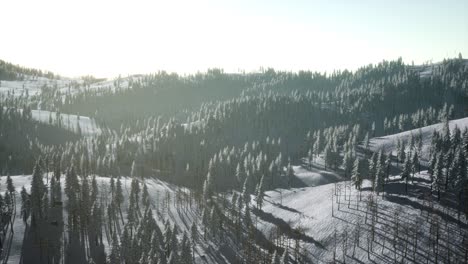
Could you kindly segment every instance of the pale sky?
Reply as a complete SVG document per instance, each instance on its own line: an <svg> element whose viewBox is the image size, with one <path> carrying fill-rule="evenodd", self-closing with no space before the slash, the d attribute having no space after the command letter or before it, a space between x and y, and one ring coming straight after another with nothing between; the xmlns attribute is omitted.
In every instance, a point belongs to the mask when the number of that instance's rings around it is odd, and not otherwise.
<svg viewBox="0 0 468 264"><path fill-rule="evenodd" d="M279 70L297 70L330 71L334 69L347 69L354 70L363 65L402 57L405 62L418 64L431 60L436 62L449 57L456 57L459 52L468 58L468 0L462 0L305 0L301 1L249 0L226 1L138 0L0 0L0 59L24 66L50 70L62 75L73 77L90 74L101 77L154 72L158 70L182 73L192 73L216 67L222 68L227 72L254 71L262 67L272 67Z"/></svg>

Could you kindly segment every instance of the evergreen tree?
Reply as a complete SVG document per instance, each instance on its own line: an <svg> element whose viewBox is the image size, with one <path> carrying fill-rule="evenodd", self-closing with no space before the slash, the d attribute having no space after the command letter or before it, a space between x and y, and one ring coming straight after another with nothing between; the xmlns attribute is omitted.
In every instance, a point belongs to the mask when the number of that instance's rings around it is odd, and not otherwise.
<svg viewBox="0 0 468 264"><path fill-rule="evenodd" d="M192 262L196 261L195 260L195 246L198 240L198 232L197 227L195 222L193 222L191 228L191 234L192 252Z"/></svg>
<svg viewBox="0 0 468 264"><path fill-rule="evenodd" d="M443 172L443 158L441 153L440 152L437 156L436 164L435 165L433 175L432 189L437 191L437 196L439 201L440 199L440 190L442 185L444 181L443 180L444 177Z"/></svg>
<svg viewBox="0 0 468 264"><path fill-rule="evenodd" d="M238 184L239 185L243 183L245 178L245 173L242 165L240 164L242 163L238 163L236 169L236 177Z"/></svg>
<svg viewBox="0 0 468 264"><path fill-rule="evenodd" d="M42 204L43 196L45 192L45 188L42 177L42 172L40 168L40 157L37 161L33 171L31 187L31 194L30 198L31 204L31 208L32 224L33 226L37 224L37 222L41 220L43 216L43 210L45 206Z"/></svg>
<svg viewBox="0 0 468 264"><path fill-rule="evenodd" d="M11 195L13 196L15 192L15 188L13 182L13 181L9 174L7 176L7 189L10 194Z"/></svg>
<svg viewBox="0 0 468 264"><path fill-rule="evenodd" d="M442 133L442 148L445 154L446 153L449 151L449 150L451 146L451 136L448 119L445 119L443 126Z"/></svg>
<svg viewBox="0 0 468 264"><path fill-rule="evenodd" d="M374 189L375 185L375 177L377 166L377 156L375 152L374 152L368 162L369 165L368 170L368 175L369 177L372 182L372 189Z"/></svg>
<svg viewBox="0 0 468 264"><path fill-rule="evenodd" d="M289 263L289 256L288 251L289 250L285 249L281 258L280 264L281 262L281 264L285 264Z"/></svg>
<svg viewBox="0 0 468 264"><path fill-rule="evenodd" d="M249 186L250 183L249 178L250 180L249 174L248 174L244 182L243 188L242 190L242 194L243 202L247 207L251 200L251 198L249 190L250 189Z"/></svg>
<svg viewBox="0 0 468 264"><path fill-rule="evenodd" d="M349 177L353 168L353 158L352 151L350 150L346 152L344 156L343 163L344 173L346 178Z"/></svg>
<svg viewBox="0 0 468 264"><path fill-rule="evenodd" d="M211 171L210 173L209 171L203 185L203 197L205 202L211 201L213 193L213 183Z"/></svg>
<svg viewBox="0 0 468 264"><path fill-rule="evenodd" d="M398 157L397 157L399 161L400 162L405 162L406 158L406 151L405 153L406 146L404 141L401 141L400 148L398 154L397 153Z"/></svg>
<svg viewBox="0 0 468 264"><path fill-rule="evenodd" d="M256 201L257 209L261 210L262 208L264 196L264 177L262 174L262 177L258 185L257 186L256 191L256 195L255 199Z"/></svg>
<svg viewBox="0 0 468 264"><path fill-rule="evenodd" d="M108 259L109 263L121 263L121 258L120 253L121 251L116 234L115 232L113 236L111 250Z"/></svg>
<svg viewBox="0 0 468 264"><path fill-rule="evenodd" d="M374 186L374 190L377 194L377 195L384 190L384 167L382 164L383 157L382 156L382 150L380 150L377 159L376 167L375 172Z"/></svg>
<svg viewBox="0 0 468 264"><path fill-rule="evenodd" d="M30 196L27 192L24 186L23 186L20 194L21 196L21 215L24 223L26 224L30 214L31 209L31 205Z"/></svg>
<svg viewBox="0 0 468 264"><path fill-rule="evenodd" d="M188 239L188 237L185 231L184 232L181 245L181 253L179 261L183 264L191 264L192 262L192 255L190 242Z"/></svg>
<svg viewBox="0 0 468 264"><path fill-rule="evenodd" d="M405 161L403 169L401 176L402 180L406 181L405 182L405 192L408 193L408 182L411 175L411 159L408 155L405 160Z"/></svg>
<svg viewBox="0 0 468 264"><path fill-rule="evenodd" d="M419 163L418 152L414 151L412 154L411 166L412 176L412 182L414 182L414 174L418 171L419 165Z"/></svg>
<svg viewBox="0 0 468 264"><path fill-rule="evenodd" d="M431 155L428 168L428 172L431 176L431 178L433 177L435 165L437 161L438 153L439 152L434 151Z"/></svg>
<svg viewBox="0 0 468 264"><path fill-rule="evenodd" d="M150 199L147 186L146 184L143 184L142 200L142 204L146 211L147 207L148 209L150 205Z"/></svg>
<svg viewBox="0 0 468 264"><path fill-rule="evenodd" d="M287 168L287 174L288 188L292 187L291 186L291 183L294 177L294 171L292 166L290 162L289 161Z"/></svg>
<svg viewBox="0 0 468 264"><path fill-rule="evenodd" d="M368 149L370 141L369 138L369 133L368 131L365 135L364 140L364 148L367 149Z"/></svg>
<svg viewBox="0 0 468 264"><path fill-rule="evenodd" d="M123 193L122 184L120 176L119 176L117 180L116 187L116 191L115 202L119 210L120 215L121 217L122 223L123 225L123 216L121 208L123 201L124 203L124 198Z"/></svg>
<svg viewBox="0 0 468 264"><path fill-rule="evenodd" d="M356 158L354 164L352 173L351 178L351 180L356 189L361 190L361 188L363 180L361 173L360 163L360 159L358 158Z"/></svg>
<svg viewBox="0 0 468 264"><path fill-rule="evenodd" d="M276 250L275 250L272 256L271 264L280 264L280 259Z"/></svg>

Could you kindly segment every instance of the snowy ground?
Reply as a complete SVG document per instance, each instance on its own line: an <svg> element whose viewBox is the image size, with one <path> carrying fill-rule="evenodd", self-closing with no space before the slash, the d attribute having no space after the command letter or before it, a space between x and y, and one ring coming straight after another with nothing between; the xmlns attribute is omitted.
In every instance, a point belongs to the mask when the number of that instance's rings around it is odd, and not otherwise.
<svg viewBox="0 0 468 264"><path fill-rule="evenodd" d="M440 249L439 254L449 254L452 262L462 262L464 250L461 245L463 231L456 223L456 210L444 207L436 203L432 209L425 200L420 199L421 194L428 190L426 182L428 176L425 171L415 176L419 183L415 183L410 189L410 196L398 192L405 189L397 176L391 178L388 188L395 191L384 199L380 196L376 197L378 212L375 227L375 241L368 243L368 237L371 233L371 212L366 213L370 182L366 181L361 195L362 201L359 201L359 193L346 181L313 187L287 189L278 189L266 192L266 201L262 211L258 215L258 227L266 237L277 234L277 226L289 239L289 253L294 251L294 238L299 238L301 250L307 252L309 260L315 263L332 263L335 250L335 259L343 264L343 245L346 245L346 263L394 263L395 259L399 261L407 254L406 263L417 263L426 262L426 257L433 260L428 263L433 263L434 256L430 244L430 224L428 219L437 219L440 223L441 248L446 248L447 243L453 243L452 252L447 253L446 249ZM306 176L302 169L296 169L296 174L301 177L311 177L313 184L316 177L315 172ZM413 250L414 237L418 235L419 245L417 250ZM360 230L359 246L354 247L356 243L355 234ZM394 232L398 221L399 233L395 241ZM373 250L368 254L367 245L371 245ZM297 235L294 230L301 230L302 234ZM466 219L462 218L463 226L466 226ZM400 213L397 221L395 217L396 212ZM397 240L395 248L392 243ZM447 263L447 259L441 262Z"/></svg>
<svg viewBox="0 0 468 264"><path fill-rule="evenodd" d="M315 166L310 168L306 168L305 166L293 166L294 173L297 178L305 185L310 187L322 185L335 182L343 180L339 174L332 171L323 170L323 166L319 166Z"/></svg>
<svg viewBox="0 0 468 264"><path fill-rule="evenodd" d="M46 77L30 78L26 77L25 81L11 81L1 80L0 87L0 94L5 93L5 94L9 92L16 96L25 96L27 92L31 96L37 95L41 93L41 88L45 86L52 87L56 86L60 89L66 88L70 85L73 80L71 79L62 79L58 80L45 78Z"/></svg>
<svg viewBox="0 0 468 264"><path fill-rule="evenodd" d="M94 83L85 88L83 86L84 81L80 78L72 78L50 79L43 77L33 78L27 77L22 81L12 81L0 80L0 94L5 94L9 93L15 96L25 96L26 92L30 96L39 95L42 91L42 87L57 87L59 91L65 94L68 93L75 93L85 90L83 89L96 90L108 89L115 90L116 88L127 89L129 86L129 80L140 78L137 76L130 76L128 77L124 77L119 79L107 80ZM78 89L70 87L75 87L75 84L79 84L80 88Z"/></svg>
<svg viewBox="0 0 468 264"><path fill-rule="evenodd" d="M82 135L86 136L90 136L100 134L101 130L96 123L95 120L85 116L80 116L69 114L65 114L61 113L60 115L62 119L62 123L63 127L70 131L77 132L78 123L81 130ZM49 123L49 119L51 119L54 125L56 118L56 113L54 112L42 110L32 110L32 115L33 119L37 120L44 123Z"/></svg>
<svg viewBox="0 0 468 264"><path fill-rule="evenodd" d="M439 63L429 63L431 64L412 66L412 68L416 71L418 71L421 78L426 78L430 77L435 69L442 66L442 62L437 62ZM463 64L466 66L468 66L468 60L464 59Z"/></svg>
<svg viewBox="0 0 468 264"><path fill-rule="evenodd" d="M433 130L440 131L443 129L443 123L439 123L421 128L422 129L415 129L395 134L382 137L378 137L370 139L369 149L375 152L381 149L387 153L391 151L394 156L396 153L397 139L404 140L407 144L410 140L412 134L415 137L419 135L420 131L422 133L423 139L422 159L427 161L429 158L429 150L432 137ZM463 119L452 120L448 123L451 131L457 126L463 131L464 127L468 127L468 118L461 118Z"/></svg>
<svg viewBox="0 0 468 264"><path fill-rule="evenodd" d="M200 210L195 203L190 207L182 207L176 203L175 197L176 191L187 192L187 190L156 179L147 179L145 182L148 188L154 216L158 223L160 228L164 231L164 222L169 221L171 227L175 224L177 225L181 240L184 230L189 234L193 221L197 222L198 230L202 233L201 214ZM9 252L8 263L20 263L21 249L23 242L25 227L20 215L21 199L19 193L23 185L29 192L32 175L19 175L11 177L16 188L16 215L14 223L13 233L7 232L7 240L4 244L5 252ZM209 240L201 240L195 249L195 258L197 263L228 263L218 251L218 246ZM109 202L110 177L96 177L100 193L99 201L104 204ZM125 220L127 219L126 210L128 204L130 191L131 179L123 176L122 182L124 193L124 198L123 215ZM0 176L0 191L3 195L6 189L6 176ZM109 236L105 227L105 231L103 236L107 253L109 248ZM47 182L47 177L44 175L44 182ZM63 187L65 181L63 175L62 180ZM66 218L66 212L64 209L64 218ZM65 200L66 195L62 195ZM198 236L203 237L203 233ZM2 256L7 254L3 252Z"/></svg>

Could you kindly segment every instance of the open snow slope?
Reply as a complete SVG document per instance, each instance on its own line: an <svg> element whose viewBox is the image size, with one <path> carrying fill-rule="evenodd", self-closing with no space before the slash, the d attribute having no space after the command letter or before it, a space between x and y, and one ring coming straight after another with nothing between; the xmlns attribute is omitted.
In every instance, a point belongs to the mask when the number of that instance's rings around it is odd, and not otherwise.
<svg viewBox="0 0 468 264"><path fill-rule="evenodd" d="M388 186L390 193L384 197L371 194L369 181L365 181L361 195L351 186L349 180L312 187L285 189L278 189L266 192L265 203L261 211L257 211L257 226L267 238L278 234L278 230L288 238L284 245L289 248L290 255L294 255L295 241L299 241L300 252L304 252L309 263L396 263L436 263L432 246L434 239L434 229L437 223L440 238L439 263L447 263L449 257L452 263L463 263L465 251L462 244L463 236L466 232L467 221L463 216L460 220L462 224L457 225L457 213L455 209L446 207L421 199L421 194L427 194L428 186L426 182L429 177L425 171L416 175L417 183L410 187L410 195L403 194L404 183L400 182L398 177L391 177ZM375 206L368 206L373 199ZM302 170L296 170L296 173L303 174ZM377 213L373 218L373 207ZM310 173L311 178L317 177ZM447 250L449 244L451 249Z"/></svg>
<svg viewBox="0 0 468 264"><path fill-rule="evenodd" d="M31 96L37 95L41 93L41 88L45 86L52 87L56 86L60 89L67 87L72 83L73 79L49 79L45 77L41 77L35 78L26 77L24 81L12 81L0 80L0 94L5 93L5 94L9 92L15 96L19 96L23 95L24 97L27 93Z"/></svg>
<svg viewBox="0 0 468 264"><path fill-rule="evenodd" d="M335 182L342 180L342 176L332 171L323 170L323 166L319 166L315 166L308 168L303 167L305 166L293 166L294 173L297 179L298 179L305 185L311 187L322 185ZM313 163L317 165L321 163L319 163Z"/></svg>
<svg viewBox="0 0 468 264"><path fill-rule="evenodd" d="M61 113L60 116L62 120L62 126L68 130L75 132L77 132L78 128L78 123L81 130L82 135L87 136L91 136L96 135L101 133L101 130L95 121L95 120L89 117ZM33 119L37 120L43 123L49 123L49 119L51 119L53 123L56 123L56 112L54 112L43 110L31 110Z"/></svg>
<svg viewBox="0 0 468 264"><path fill-rule="evenodd" d="M432 137L433 130L440 131L443 129L443 123L439 123L421 128L381 137L377 137L370 139L369 149L375 152L381 149L386 153L390 152L394 155L396 155L396 148L398 139L405 141L407 144L410 140L412 134L415 137L422 133L423 143L422 155L422 159L426 161L429 160L429 150ZM448 123L451 131L456 127L463 131L464 127L468 127L468 118L461 118L463 119L452 120Z"/></svg>
<svg viewBox="0 0 468 264"><path fill-rule="evenodd" d="M203 237L203 230L201 220L201 212L199 207L195 203L189 207L181 207L176 201L176 192L187 192L187 190L156 179L146 179L145 184L147 185L154 217L164 233L164 224L167 220L172 227L176 223L181 241L184 230L189 234L193 222L195 222L200 233L198 237ZM23 243L25 227L21 217L21 198L19 193L23 186L30 192L32 175L19 175L17 176L11 176L16 189L16 213L13 225L13 233L8 230L5 237L1 233L0 236L4 245L4 250L1 254L2 257L8 256L8 260L4 262L5 258L2 258L2 263L19 263L21 258L21 250ZM219 246L210 240L204 240L202 238L195 248L195 257L196 263L229 263L218 250ZM109 203L110 177L96 177L99 189L99 196L98 200L103 204ZM122 182L124 198L124 203L122 207L123 217L127 221L127 212L131 183L131 178L123 177ZM107 253L109 251L110 237L105 226L103 238ZM0 192L3 194L6 190L6 176L0 176ZM66 196L63 192L65 180L63 175L61 180L64 205L66 202ZM47 183L47 175L44 175L43 181ZM64 221L67 216L66 210L64 210Z"/></svg>
<svg viewBox="0 0 468 264"><path fill-rule="evenodd" d="M85 90L83 89L94 90L110 89L114 90L117 88L125 89L129 88L130 80L138 78L138 76L123 77L119 79L108 80L92 83L84 89L84 81L80 78L72 78L50 79L43 77L34 78L26 76L25 80L12 81L0 80L0 94L5 94L9 93L15 96L24 96L27 94L31 96L39 95L42 91L42 87L56 87L60 92L73 94ZM75 87L76 83L80 85L79 89L70 87Z"/></svg>

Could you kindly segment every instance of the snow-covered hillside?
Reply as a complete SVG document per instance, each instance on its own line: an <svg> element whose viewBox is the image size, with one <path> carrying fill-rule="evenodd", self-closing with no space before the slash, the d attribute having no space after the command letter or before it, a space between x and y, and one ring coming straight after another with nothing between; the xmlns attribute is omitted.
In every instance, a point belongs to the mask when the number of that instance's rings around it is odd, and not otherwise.
<svg viewBox="0 0 468 264"><path fill-rule="evenodd" d="M311 187L287 189L278 189L266 192L266 201L261 211L256 212L258 219L257 226L267 238L282 233L288 238L285 246L289 245L289 252L293 256L298 240L300 252L303 252L311 263L392 263L402 261L406 263L422 263L435 258L432 246L435 240L434 228L438 228L441 244L438 254L445 256L445 260L438 260L447 263L447 255L453 263L463 263L465 251L462 245L464 232L457 223L457 213L455 209L442 206L437 203L421 199L422 195L428 195L427 172L423 171L415 176L418 182L411 187L410 196L400 192L405 189L398 177L392 176L387 187L390 193L384 197L375 195L370 189L370 182L365 180L361 194L347 181ZM295 167L295 174L301 177L305 183L305 168ZM448 243L460 245L451 249L447 251ZM466 219L461 217L461 226L466 226ZM311 181L314 183L315 173L310 173ZM345 260L343 254L347 255Z"/></svg>
<svg viewBox="0 0 468 264"><path fill-rule="evenodd" d="M15 96L26 96L27 93L30 96L38 95L42 92L42 88L46 86L50 88L55 87L64 94L70 93L72 94L77 93L85 89L90 90L100 90L104 89L109 90L115 90L117 87L121 89L128 89L130 81L139 78L139 76L131 76L101 81L93 83L86 87L82 78L72 78L50 79L43 77L36 77L34 78L26 76L25 80L10 81L0 80L0 94L5 94L9 93ZM80 88L76 88L78 84Z"/></svg>
<svg viewBox="0 0 468 264"><path fill-rule="evenodd" d="M196 223L201 238L203 236L203 230L201 220L201 212L199 206L195 203L189 203L192 205L183 208L176 199L176 193L184 193L187 195L188 190L167 183L156 179L148 179L144 181L148 188L153 215L162 230L167 222L172 226L176 223L181 240L183 232L190 234L192 223ZM20 263L22 246L25 235L25 225L22 220L21 213L21 197L19 194L23 185L30 192L32 175L19 175L17 176L11 176L16 189L16 214L13 221L13 232L8 231L5 236L0 236L2 240L4 250L1 254L2 261L7 260L4 258L8 255L7 261L1 263ZM229 263L218 250L220 246L209 240L202 240L195 246L195 257L196 263ZM98 184L99 194L98 200L105 204L109 204L110 178L97 176L96 180ZM126 221L131 184L131 178L123 177L122 182L124 198L124 202L122 207L123 217ZM110 253L110 244L111 238L105 226L103 238L106 252ZM6 190L6 176L0 176L0 192L3 194ZM50 182L51 173L49 176L45 175L43 179L45 183ZM63 189L65 186L65 180L63 175L61 182ZM64 204L67 203L65 194L63 194ZM64 220L68 214L64 208Z"/></svg>
<svg viewBox="0 0 468 264"><path fill-rule="evenodd" d="M432 137L433 130L440 131L443 129L443 122L438 124L431 125L419 129L415 129L395 134L382 137L378 137L370 139L369 148L375 152L381 149L386 153L391 152L394 156L396 153L396 148L398 139L409 142L411 135L417 137L421 132L423 141L422 155L421 156L423 160L427 161L429 158L429 149ZM461 118L463 119L451 120L449 123L450 131L457 127L461 130L468 126L468 118Z"/></svg>
<svg viewBox="0 0 468 264"><path fill-rule="evenodd" d="M420 65L412 66L411 68L416 71L419 72L420 77L423 78L428 78L433 74L435 70L443 65L442 62L437 62L439 63L433 63ZM464 59L462 63L464 64L462 65L468 66L468 60Z"/></svg>
<svg viewBox="0 0 468 264"><path fill-rule="evenodd" d="M81 134L85 136L90 136L100 134L101 130L93 119L89 117L66 114L61 113L60 116L62 120L62 126L68 130L75 132L79 131L78 130L78 123L81 130ZM54 112L42 110L31 110L33 119L37 120L44 123L49 123L51 120L54 125L56 122L57 114Z"/></svg>
<svg viewBox="0 0 468 264"><path fill-rule="evenodd" d="M49 79L45 77L41 77L33 78L27 77L22 81L12 81L0 80L0 94L5 94L9 92L15 96L26 96L26 94L32 96L40 94L42 87L46 86L51 87L56 87L60 89L63 89L69 86L73 81L72 79Z"/></svg>

